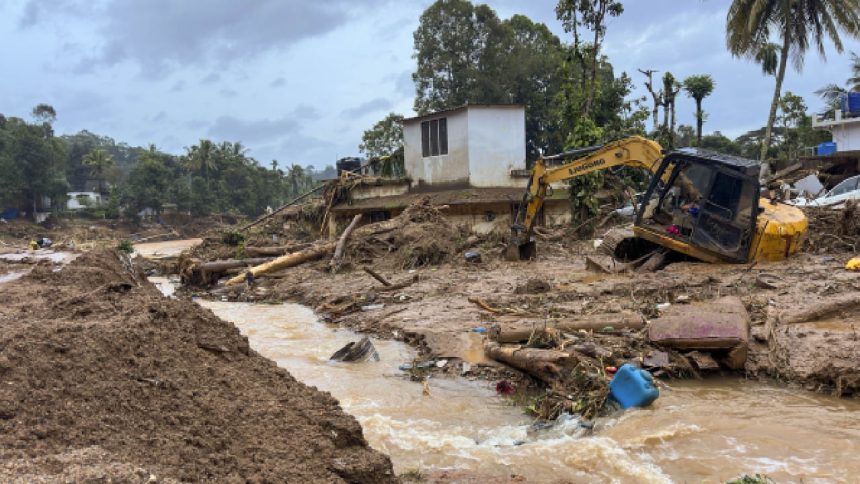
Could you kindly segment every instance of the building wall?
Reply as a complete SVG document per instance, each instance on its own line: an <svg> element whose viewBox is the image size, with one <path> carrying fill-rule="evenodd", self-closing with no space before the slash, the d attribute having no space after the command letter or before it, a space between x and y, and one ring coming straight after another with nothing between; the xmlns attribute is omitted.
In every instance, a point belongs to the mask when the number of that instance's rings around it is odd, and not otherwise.
<svg viewBox="0 0 860 484"><path fill-rule="evenodd" d="M350 195L353 200L359 200L382 197L402 195L408 193L409 184L405 181L401 184L384 184L376 186L359 186L352 189Z"/></svg>
<svg viewBox="0 0 860 484"><path fill-rule="evenodd" d="M84 196L90 199L91 206L96 206L102 204L102 198L100 194L95 192L68 192L67 195L68 198L67 203L67 209L72 210L77 210L85 208L87 207L79 202L78 196Z"/></svg>
<svg viewBox="0 0 860 484"><path fill-rule="evenodd" d="M472 187L524 187L526 182L519 178L512 178L509 173L513 169L525 169L525 112L523 106L497 107L470 106L468 110L469 182Z"/></svg>
<svg viewBox="0 0 860 484"><path fill-rule="evenodd" d="M847 123L834 126L829 128L832 134L833 141L837 143L837 152L860 150L860 122L856 122L854 123Z"/></svg>
<svg viewBox="0 0 860 484"><path fill-rule="evenodd" d="M466 110L441 115L437 118L447 117L448 155L422 157L421 129L421 122L434 119L434 117L428 117L404 123L404 163L407 175L412 179L412 185L440 185L469 184L469 168L467 135L468 131L468 119Z"/></svg>

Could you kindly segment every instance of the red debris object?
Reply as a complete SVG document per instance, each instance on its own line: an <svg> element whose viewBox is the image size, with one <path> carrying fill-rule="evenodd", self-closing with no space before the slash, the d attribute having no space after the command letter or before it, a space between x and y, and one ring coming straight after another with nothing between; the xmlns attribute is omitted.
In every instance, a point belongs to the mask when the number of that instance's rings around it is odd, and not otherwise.
<svg viewBox="0 0 860 484"><path fill-rule="evenodd" d="M605 369L607 373L613 373L613 374L617 372L617 367L613 366L609 366L605 368Z"/></svg>
<svg viewBox="0 0 860 484"><path fill-rule="evenodd" d="M496 389L497 393L505 395L510 395L515 393L515 388L510 382L506 380L501 380L496 385Z"/></svg>

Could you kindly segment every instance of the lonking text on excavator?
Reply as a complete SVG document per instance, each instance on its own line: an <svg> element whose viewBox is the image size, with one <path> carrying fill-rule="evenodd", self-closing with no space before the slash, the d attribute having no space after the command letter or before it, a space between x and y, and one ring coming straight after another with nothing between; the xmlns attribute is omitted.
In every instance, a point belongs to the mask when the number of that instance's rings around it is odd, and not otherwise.
<svg viewBox="0 0 860 484"><path fill-rule="evenodd" d="M552 185L596 171L622 166L645 170L652 175L647 189L639 202L634 202L635 216L632 227L613 229L604 236L601 249L618 260L629 261L651 254L665 255L674 252L707 262L740 263L783 260L800 249L807 234L808 222L801 209L762 197L759 179L760 164L751 160L690 148L665 153L657 142L637 136L633 136L598 147L587 148L537 160L532 170L525 196L513 224L507 258L524 260L534 258L536 253L533 237L533 228L544 202L547 191ZM560 166L549 166L550 161L563 160Z"/></svg>

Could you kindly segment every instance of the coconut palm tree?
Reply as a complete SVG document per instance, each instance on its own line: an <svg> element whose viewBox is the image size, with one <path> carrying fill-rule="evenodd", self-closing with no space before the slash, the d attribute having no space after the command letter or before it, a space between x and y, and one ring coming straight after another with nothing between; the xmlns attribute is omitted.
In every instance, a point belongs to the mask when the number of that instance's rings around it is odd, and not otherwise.
<svg viewBox="0 0 860 484"><path fill-rule="evenodd" d="M199 173L205 177L208 181L210 173L218 168L218 148L211 140L205 139L201 139L199 144L186 149L185 166L190 171Z"/></svg>
<svg viewBox="0 0 860 484"><path fill-rule="evenodd" d="M104 194L105 192L104 187L105 175L108 170L115 165L114 159L112 157L109 153L102 149L94 149L82 158L82 164L91 168L91 174L98 182L99 193Z"/></svg>
<svg viewBox="0 0 860 484"><path fill-rule="evenodd" d="M833 109L838 107L838 102L842 95L849 92L860 92L860 58L856 53L852 52L850 54L852 64L851 69L852 75L846 80L846 87L842 87L837 84L833 83L827 85L814 92L822 98L829 109Z"/></svg>
<svg viewBox="0 0 860 484"><path fill-rule="evenodd" d="M702 131L704 120L704 113L702 109L702 103L703 99L711 94L715 87L715 83L713 79L710 75L704 74L702 75L695 75L687 77L683 82L683 87L687 94L696 101L696 108L697 132L696 134L697 146L701 144Z"/></svg>
<svg viewBox="0 0 860 484"><path fill-rule="evenodd" d="M856 38L860 33L860 0L734 0L727 15L727 47L734 56L756 59L773 37L780 40L779 58L774 93L760 153L761 162L765 162L789 56L791 55L794 66L799 72L802 68L804 55L811 45L824 57L824 41L829 38L838 52L843 52L842 32ZM763 172L767 170L768 166L763 166Z"/></svg>

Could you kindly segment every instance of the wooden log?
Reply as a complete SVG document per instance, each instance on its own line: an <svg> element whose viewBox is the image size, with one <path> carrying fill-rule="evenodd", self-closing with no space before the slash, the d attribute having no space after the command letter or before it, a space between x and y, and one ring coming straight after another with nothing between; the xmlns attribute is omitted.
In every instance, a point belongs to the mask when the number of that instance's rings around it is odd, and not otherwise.
<svg viewBox="0 0 860 484"><path fill-rule="evenodd" d="M331 272L336 273L339 269L342 263L344 249L349 238L355 228L362 218L362 214L357 214L346 228L337 242L334 254L330 263Z"/></svg>
<svg viewBox="0 0 860 484"><path fill-rule="evenodd" d="M794 324L817 320L829 315L850 309L860 306L860 292L856 291L847 294L843 294L818 301L806 308L796 312L791 313L783 312L779 317L780 324Z"/></svg>
<svg viewBox="0 0 860 484"><path fill-rule="evenodd" d="M244 250L245 255L252 257L275 257L302 250L314 245L310 243L298 243L296 244L291 244L280 246L258 247L246 247Z"/></svg>
<svg viewBox="0 0 860 484"><path fill-rule="evenodd" d="M539 331L545 328L552 328L564 332L573 333L580 330L597 331L610 327L614 330L628 329L637 330L644 328L646 324L645 320L640 314L631 312L622 312L618 313L608 313L553 320L534 321L530 327L522 327L527 323L520 319L516 320L518 327L501 329L494 337L499 343L513 343L527 341L535 329ZM501 316L497 321L501 323L506 322L507 318Z"/></svg>
<svg viewBox="0 0 860 484"><path fill-rule="evenodd" d="M197 267L201 270L214 273L223 272L230 269L244 267L251 265L258 265L272 260L272 258L248 258L250 259L232 260L219 260L202 263Z"/></svg>
<svg viewBox="0 0 860 484"><path fill-rule="evenodd" d="M487 357L502 362L527 373L547 383L551 383L563 377L563 369L573 367L578 360L569 353L555 350L541 349L518 346L503 346L496 342L490 340L486 340L483 347Z"/></svg>
<svg viewBox="0 0 860 484"><path fill-rule="evenodd" d="M363 267L363 269L366 273L370 275L379 282L385 286L389 287L393 284L382 276L372 269L368 267Z"/></svg>
<svg viewBox="0 0 860 484"><path fill-rule="evenodd" d="M309 261L318 259L334 251L336 243L324 243L301 251L280 257L260 265L255 266L249 269L252 275L255 277L279 270L296 266ZM243 274L232 278L224 284L229 286L241 283L245 281L245 275Z"/></svg>
<svg viewBox="0 0 860 484"><path fill-rule="evenodd" d="M318 259L333 252L336 248L336 242L328 242L313 246L301 251L285 255L277 258L264 264L256 266L250 269L251 274L256 277L268 273L299 265L305 262ZM353 237L368 237L400 228L403 222L399 219L395 218L377 223L365 225L354 230ZM245 280L244 275L232 278L224 284L228 286L240 283Z"/></svg>

